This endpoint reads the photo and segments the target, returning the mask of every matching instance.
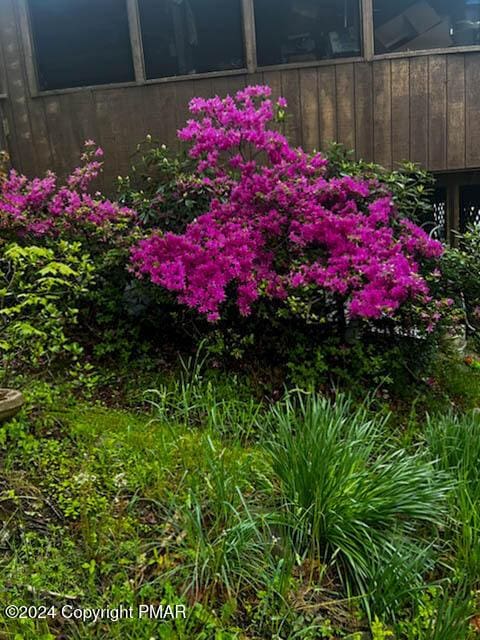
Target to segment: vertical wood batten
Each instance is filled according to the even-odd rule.
[[[410,64],[408,59],[401,60],[392,60],[391,65],[392,117],[391,115],[392,129],[392,159],[394,164],[399,162],[408,161],[410,157]]]
[[[449,169],[455,169],[464,168],[466,159],[465,154],[466,149],[465,128],[465,56],[461,54],[460,55],[448,56],[447,62],[447,165]]]
[[[373,161],[374,157],[373,148],[373,102],[372,79],[372,65],[369,63],[357,63],[355,66],[355,118],[356,124],[355,129],[356,135],[355,146],[357,159],[362,159],[366,161]]]
[[[447,128],[446,124],[447,120],[447,73],[446,56],[442,55],[429,56],[429,82],[428,86],[429,104],[428,132],[429,142],[428,168],[432,170],[443,170],[447,165]]]
[[[145,74],[145,70],[143,46],[143,42],[141,32],[140,14],[139,13],[138,0],[127,0],[127,5],[129,28],[131,47],[136,83],[144,83],[146,78]]]
[[[281,96],[283,96],[282,84],[281,73],[278,71],[263,71],[262,74],[262,80],[263,84],[267,85],[271,88],[272,92],[272,99],[277,100]],[[285,125],[283,121],[279,126],[280,133],[285,133]]]
[[[248,76],[240,75],[242,76],[231,76],[215,78],[213,80],[213,89],[215,94],[225,98],[228,95],[233,96],[241,89],[245,87],[246,83],[250,83]]]
[[[316,69],[303,69],[300,73],[300,88],[301,114],[303,133],[303,142],[305,147],[309,152],[319,148],[319,114],[317,74]]]
[[[72,107],[68,94],[57,96],[52,96],[41,98],[41,103],[37,101],[37,104],[43,104],[46,122],[46,128],[47,134],[51,140],[55,140],[52,146],[52,154],[54,159],[55,167],[59,174],[61,179],[64,179],[78,163],[79,157],[82,147],[77,138],[76,132],[76,119],[72,115]]]
[[[100,136],[99,141],[105,152],[105,161],[103,179],[108,190],[112,191],[118,175],[121,175],[128,171],[132,156],[135,152],[137,146],[143,136],[139,126],[141,126],[141,120],[138,115],[140,105],[138,101],[133,102],[125,93],[125,89],[115,89],[111,90],[99,90],[93,92],[95,107],[95,115]],[[130,126],[125,126],[127,122]]]
[[[73,127],[73,131],[76,148],[80,151],[83,147],[86,140],[94,140],[100,144],[100,134],[95,112],[95,104],[92,90],[81,91],[78,95],[72,94],[68,95],[67,108],[69,113],[73,114],[75,121],[75,127]],[[103,174],[101,174],[95,183],[96,188],[102,189],[104,187],[103,180]],[[72,158],[72,167],[74,166],[76,158]],[[109,163],[108,156],[104,162]]]
[[[465,93],[466,101],[466,167],[480,167],[480,53],[465,54],[465,77],[466,89]]]
[[[285,124],[285,133],[292,145],[298,146],[303,144],[302,133],[302,129],[303,125],[301,117],[300,90],[299,69],[292,69],[290,70],[285,70],[281,72],[282,82],[282,91],[284,96],[288,102],[288,107],[287,116]]]
[[[54,140],[50,134],[47,127],[46,116],[43,102],[37,99],[33,100],[27,99],[28,108],[30,115],[32,134],[32,141],[37,159],[37,164],[35,170],[36,175],[42,174],[51,168],[53,163],[53,156]],[[70,160],[74,162],[79,158],[75,157]]]
[[[342,144],[349,150],[355,149],[355,114],[354,110],[355,100],[354,68],[353,64],[340,64],[335,66],[336,80],[336,97],[337,119],[337,132],[338,142]]]
[[[249,73],[244,76],[245,82],[245,86],[252,84],[252,85],[263,84],[263,74],[261,71],[257,71],[254,73]]]
[[[175,84],[175,112],[176,122],[175,120],[174,143],[175,147],[179,148],[179,141],[177,135],[177,131],[185,126],[186,122],[190,118],[189,104],[193,97],[197,95],[203,95],[199,85],[192,80],[190,81],[183,81]],[[216,93],[213,82],[206,86],[213,88],[213,93]]]
[[[272,90],[272,97],[275,98],[281,97],[282,93],[281,72],[277,71],[263,71],[262,73],[263,83],[269,86]]]
[[[147,88],[146,103],[147,107],[146,116],[149,120],[150,128],[149,132],[155,140],[162,144],[173,147],[176,143],[176,130],[177,126],[176,113],[176,96],[171,87],[167,84],[159,84],[157,85],[149,85]]]
[[[337,129],[336,83],[335,70],[333,66],[326,66],[317,68],[318,91],[319,111],[320,147],[321,150],[326,150],[332,142],[336,142],[338,138]]]
[[[145,142],[147,134],[150,133],[149,129],[151,121],[146,108],[149,101],[148,87],[142,86],[132,92],[127,89],[123,89],[124,98],[119,98],[125,102],[125,106],[124,117],[119,120],[119,128],[126,119],[132,123],[131,128],[128,132],[122,130],[122,143],[125,149],[125,157],[122,161],[120,173],[126,169],[129,169],[133,158],[136,154],[138,145]]]
[[[428,161],[428,57],[421,58],[412,58],[410,61],[410,111],[412,115],[410,126],[410,159],[414,162],[419,163],[426,168]]]
[[[391,86],[391,72],[390,60],[374,61],[373,63],[374,129],[374,161],[387,168],[392,168],[392,130],[391,123],[392,119]]]

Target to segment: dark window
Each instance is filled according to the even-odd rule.
[[[254,0],[256,29],[258,65],[263,66],[287,63],[297,63],[332,58],[348,57],[360,55],[361,51],[359,0]]]
[[[28,0],[32,28],[40,91],[130,81],[134,80],[134,73],[130,41],[127,9],[125,0]]]
[[[480,224],[480,184],[475,185],[461,186],[460,189],[460,230],[463,234],[470,226],[475,226]]]
[[[480,44],[480,0],[374,0],[375,50],[377,54],[389,52],[426,50],[437,48],[447,48],[452,46],[475,45]]]
[[[432,216],[426,216],[422,219],[419,222],[422,228],[433,237],[443,242],[446,242],[447,222],[447,189],[444,187],[436,187],[432,195]]]
[[[241,0],[139,0],[139,4],[146,75],[147,79],[244,68],[243,22],[242,17]]]

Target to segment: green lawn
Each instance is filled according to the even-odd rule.
[[[207,431],[162,424],[149,413],[132,413],[85,405],[75,405],[63,411],[53,407],[34,436],[25,434],[7,449],[1,481],[2,535],[2,608],[10,603],[30,605],[60,605],[71,603],[84,607],[136,606],[140,601],[178,603],[187,603],[188,599],[176,596],[171,582],[186,584],[196,560],[197,532],[194,513],[186,528],[182,516],[193,509],[192,502],[204,503],[213,497],[212,462],[220,459],[226,478],[235,478],[235,484],[247,495],[262,488],[262,465],[255,451],[232,445],[226,448]],[[216,628],[228,628],[229,604],[224,612],[193,605],[190,596],[188,620],[159,624],[145,619],[98,624],[94,627],[62,621],[58,618],[42,622],[1,620],[2,637],[33,639],[53,638],[60,632],[69,638],[175,638],[212,637]],[[233,631],[223,637],[240,637]]]
[[[22,640],[109,638],[122,640],[151,639],[360,639],[463,640],[475,636],[467,621],[475,612],[475,593],[480,573],[480,521],[476,470],[480,457],[480,424],[475,417],[437,419],[406,437],[387,416],[339,397],[335,404],[308,394],[293,395],[270,406],[258,403],[240,385],[215,383],[193,378],[162,387],[141,411],[123,411],[75,400],[64,391],[42,385],[20,418],[3,427],[3,470],[0,478],[1,548],[0,638]],[[136,615],[139,604],[185,606],[186,616],[160,621]],[[131,619],[72,620],[73,609],[119,609],[135,611]],[[31,607],[29,615],[47,614],[44,619],[9,619],[4,609],[9,605]]]

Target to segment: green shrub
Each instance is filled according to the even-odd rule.
[[[188,223],[207,210],[213,193],[194,172],[195,164],[185,153],[173,153],[164,145],[157,145],[149,136],[145,142],[138,146],[137,155],[129,175],[118,179],[118,197],[120,202],[136,210],[145,228],[156,227],[163,231],[182,232]]]
[[[412,384],[417,385],[432,365],[436,339],[408,337],[381,335],[367,334],[360,337],[343,341],[335,337],[327,338],[321,345],[313,345],[302,337],[291,351],[287,365],[288,379],[291,384],[300,388],[329,389],[334,388],[347,389],[357,397],[362,398],[373,389],[380,388],[394,391],[397,396],[412,394]],[[421,389],[416,386],[415,393]]]
[[[127,296],[122,296],[124,311],[130,307],[135,311],[129,318],[123,315],[123,326],[136,322],[137,334],[116,344],[114,339],[107,341],[98,348],[103,352],[118,352],[117,346],[138,341],[139,327],[147,318],[147,342],[153,337],[155,321],[167,330],[174,317],[178,333],[169,333],[170,341],[181,349],[191,337],[208,340],[211,354],[228,370],[231,366],[274,372],[275,384],[284,382],[286,377],[295,384],[319,387],[332,384],[343,387],[359,386],[363,389],[384,384],[393,389],[408,386],[429,375],[433,352],[442,329],[427,336],[418,337],[421,309],[413,309],[391,321],[366,322],[351,321],[346,315],[344,306],[332,295],[320,295],[317,290],[289,296],[285,304],[257,303],[255,318],[241,318],[234,305],[224,304],[221,321],[214,328],[191,313],[181,312],[168,293],[155,294],[156,287],[129,282]],[[149,136],[140,147],[130,175],[119,180],[119,201],[138,210],[144,226],[181,234],[190,222],[208,209],[213,197],[222,199],[223,194],[211,192],[207,181],[200,180],[195,170],[195,162],[183,153],[175,155],[164,146],[156,145]],[[433,178],[429,173],[410,163],[394,171],[388,171],[377,165],[357,162],[339,145],[334,145],[327,154],[329,165],[327,176],[360,176],[377,183],[378,196],[391,191],[400,215],[422,224],[433,219],[432,198]],[[111,327],[116,310],[105,326]],[[112,339],[116,331],[109,329]]]
[[[36,246],[23,247],[15,243],[3,246],[0,261],[0,347],[2,355],[3,375],[7,377],[13,370],[17,373],[26,369],[38,370],[52,367],[53,363],[66,358],[71,361],[81,356],[81,348],[72,336],[72,330],[78,320],[78,301],[87,292],[93,281],[93,267],[90,257],[82,251],[80,244],[61,241],[51,248]]]
[[[457,246],[447,249],[443,255],[441,263],[442,279],[441,284],[445,294],[455,300],[457,309],[457,323],[465,325],[469,332],[474,338],[477,350],[480,346],[478,331],[480,327],[480,226],[474,226],[465,233],[457,236]]]

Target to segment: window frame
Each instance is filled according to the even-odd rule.
[[[254,29],[253,0],[241,0],[242,18],[242,28],[245,59],[245,66],[238,69],[173,76],[151,79],[146,79],[138,0],[125,0],[127,9],[132,57],[135,76],[135,80],[126,82],[101,84],[48,90],[41,90],[39,83],[32,26],[29,11],[28,0],[17,0],[18,14],[17,14],[24,56],[29,93],[31,98],[80,92],[143,86],[197,79],[244,75],[256,72],[255,34]]]
[[[375,54],[374,43],[373,0],[359,0],[361,24],[360,28],[362,52],[359,56],[351,57],[324,59],[313,61],[262,66],[258,65],[256,49],[256,37],[254,7],[254,0],[241,0],[242,14],[242,28],[244,44],[245,66],[238,69],[173,76],[151,79],[146,79],[138,0],[125,0],[127,7],[131,48],[135,77],[134,81],[93,85],[43,91],[39,89],[33,36],[27,0],[17,0],[18,18],[24,55],[30,97],[39,97],[71,93],[152,85],[199,79],[238,76],[264,72],[327,66],[388,59],[407,58],[452,53],[480,52],[480,45],[468,45],[446,48]]]
[[[305,62],[291,63],[282,63],[274,65],[258,65],[256,58],[255,59],[256,64],[254,72],[280,71],[284,70],[317,67],[368,61],[372,58],[367,56],[367,44],[369,39],[369,35],[365,29],[366,21],[365,16],[368,9],[368,3],[372,8],[372,0],[357,0],[359,4],[359,13],[360,23],[359,27],[360,35],[361,54],[356,56],[331,58],[325,58]],[[254,0],[250,0],[252,7],[252,21],[253,37],[256,38],[254,8]],[[373,41],[373,9],[372,11],[372,43]]]
[[[3,51],[0,42],[0,100],[5,100],[8,98],[7,83],[7,77],[4,60]]]
[[[205,78],[226,77],[231,76],[244,75],[255,71],[254,67],[256,55],[255,32],[253,32],[253,41],[251,37],[250,24],[251,26],[250,18],[253,17],[253,0],[240,0],[242,19],[242,30],[245,66],[237,69],[232,69],[190,74],[185,74],[148,79],[146,76],[142,34],[141,29],[140,12],[138,4],[139,0],[127,0],[129,11],[129,20],[132,16],[130,23],[132,48],[134,60],[137,56],[140,58],[139,67],[139,73],[136,84],[142,85],[161,84],[169,82],[181,81]],[[137,47],[137,52],[133,51],[133,46]]]
[[[1,41],[0,44],[0,100],[6,100],[8,96],[7,85],[7,75],[6,70],[4,50]],[[0,121],[0,130],[2,125]]]
[[[369,11],[368,15],[370,23],[370,27],[368,36],[369,42],[369,49],[371,56],[366,60],[383,60],[404,58],[421,57],[432,55],[436,55],[475,52],[480,52],[480,45],[465,45],[450,47],[440,47],[429,49],[422,49],[411,51],[390,52],[378,54],[375,53],[375,34],[373,12],[373,6],[374,0],[363,0],[363,5],[369,5]],[[365,11],[364,16],[365,21]]]
[[[15,5],[18,9],[17,15],[17,19],[20,29],[20,36],[23,49],[26,70],[27,82],[31,98],[52,95],[58,95],[88,90],[129,87],[136,86],[139,84],[137,74],[137,62],[135,56],[135,51],[132,30],[133,19],[130,6],[132,0],[125,0],[126,4],[129,28],[130,42],[135,79],[132,81],[81,86],[49,90],[41,90],[38,75],[38,68],[36,62],[35,46],[32,25],[28,3],[28,0],[18,0]]]

